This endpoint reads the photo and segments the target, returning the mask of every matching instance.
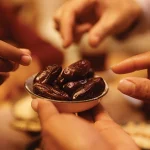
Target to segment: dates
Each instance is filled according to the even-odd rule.
[[[45,70],[42,71],[37,74],[34,80],[34,82],[37,82],[45,84],[52,84],[54,80],[56,80],[60,73],[61,73],[62,69],[62,67],[58,65],[55,64],[51,66],[47,66]]]
[[[91,99],[91,98],[99,96],[104,90],[105,86],[104,80],[100,77],[96,77],[98,78],[93,78],[88,80],[87,83],[86,83],[77,90],[73,95],[73,99],[78,100],[83,99],[83,100],[87,99]]]
[[[70,96],[71,95],[79,88],[86,83],[87,83],[87,80],[79,80],[81,81],[76,81],[72,82],[74,81],[66,83],[63,87],[63,90],[67,92]]]
[[[104,80],[100,77],[94,77],[94,71],[91,67],[91,65],[89,61],[85,60],[79,60],[62,70],[62,67],[57,65],[52,65],[47,67],[36,75],[33,81],[33,89],[34,93],[43,97],[52,99],[56,100],[69,101],[76,101],[90,99],[98,96],[103,92],[105,88],[105,84]]]
[[[51,86],[46,84],[36,83],[34,85],[34,92],[39,95],[44,97],[47,98],[58,100],[69,100],[70,98],[66,92],[65,94],[65,92],[55,88]]]
[[[80,80],[85,78],[88,73],[91,74],[91,65],[89,61],[85,60],[82,60],[78,61],[72,64],[63,70],[62,73],[58,79],[58,84],[60,84],[61,85],[67,83],[65,82],[74,81]]]

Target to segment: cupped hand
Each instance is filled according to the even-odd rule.
[[[117,34],[123,32],[128,28],[139,18],[141,13],[142,13],[141,9],[135,0],[108,0],[110,1],[104,0],[70,0],[72,1],[68,1],[63,5],[59,8],[54,17],[55,23],[56,21],[57,29],[59,30],[63,40],[63,43],[64,47],[70,46],[72,42],[75,41],[75,38],[82,35],[84,33],[88,31],[89,31],[89,42],[91,46],[96,46],[106,37],[113,34]]]
[[[35,111],[37,111],[39,118],[41,122],[42,130],[43,146],[44,150],[52,150],[50,149],[57,150],[90,150],[94,148],[94,150],[101,150],[99,149],[108,150],[114,150],[118,149],[125,150],[130,149],[134,150],[138,150],[138,148],[129,135],[124,132],[119,125],[116,124],[103,109],[101,105],[96,106],[95,108],[86,112],[80,113],[79,113],[77,117],[75,114],[59,113],[55,106],[49,101],[48,101],[41,99],[36,99],[32,101],[32,106]]]
[[[142,100],[146,102],[150,102],[150,67],[150,52],[146,52],[132,57],[125,60],[113,66],[112,65],[112,69],[115,73],[119,74],[123,74],[132,72],[140,70],[147,69],[148,74],[148,78],[134,77],[128,77],[121,80],[118,86],[118,88],[121,92],[134,98],[136,98]]]

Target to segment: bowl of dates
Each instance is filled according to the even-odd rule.
[[[85,60],[80,60],[76,62],[63,69],[62,66],[56,64],[47,66],[47,67],[38,73],[28,78],[25,83],[25,88],[29,94],[30,94],[33,99],[38,98],[46,99],[47,100],[52,102],[57,108],[60,112],[66,112],[70,113],[81,112],[89,109],[97,105],[102,98],[108,91],[108,86],[106,82],[102,77],[98,76],[96,76],[94,71],[91,67],[91,65],[89,61]]]

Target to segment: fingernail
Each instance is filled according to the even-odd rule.
[[[38,107],[38,100],[37,99],[33,99],[31,104],[33,109],[35,110],[33,111],[37,111]]]
[[[130,94],[134,92],[135,91],[135,87],[136,85],[134,83],[127,79],[124,79],[120,80],[118,87],[118,91],[119,89],[122,93],[126,94]]]
[[[20,61],[21,64],[26,66],[29,65],[32,61],[32,57],[29,55],[23,55],[21,58],[21,63]]]

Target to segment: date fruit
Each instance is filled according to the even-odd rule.
[[[51,85],[52,84],[54,80],[56,80],[60,73],[61,73],[62,69],[62,67],[58,65],[54,64],[55,65],[50,65],[46,67],[46,69],[42,71],[37,74],[34,80],[34,83],[37,82],[45,84],[50,84]]]
[[[83,79],[85,79],[83,78],[87,75],[91,68],[91,65],[89,61],[85,60],[80,60],[72,64],[66,68],[64,69],[62,73],[58,79],[58,83],[61,85],[67,82],[71,81],[75,81]]]
[[[61,90],[55,88],[49,85],[40,83],[36,83],[32,86],[34,86],[33,91],[37,94],[46,98],[48,98],[58,100],[70,100],[70,98],[68,94]]]
[[[69,101],[76,101],[90,99],[98,96],[101,95],[105,88],[105,84],[104,80],[100,77],[94,77],[94,71],[89,61],[85,60],[80,60],[70,65],[64,69],[62,71],[62,67],[58,65],[51,65],[47,67],[36,75],[33,81],[33,91],[34,93],[43,97],[52,99],[56,100]]]
[[[72,95],[74,92],[75,91],[79,88],[86,83],[87,83],[87,80],[82,80],[78,81],[74,81],[66,83],[63,87],[63,90],[69,94],[70,95]]]
[[[98,78],[93,78],[89,79],[89,81],[77,90],[73,95],[73,100],[82,100],[80,99],[84,100],[93,98],[98,96],[104,91],[105,87],[105,85],[104,80],[100,77],[96,77]]]

